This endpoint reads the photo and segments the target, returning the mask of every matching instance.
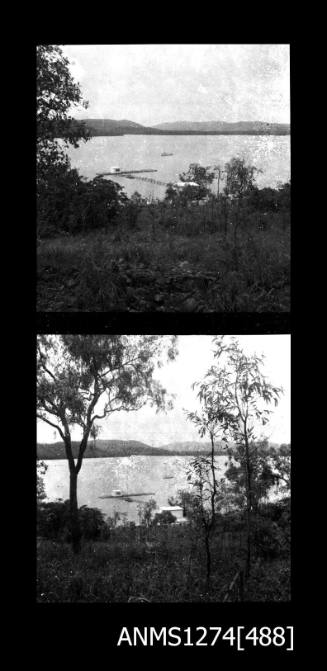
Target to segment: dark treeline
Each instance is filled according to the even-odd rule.
[[[135,134],[148,135],[226,135],[290,135],[290,128],[288,124],[261,124],[251,123],[229,124],[225,123],[222,128],[209,128],[201,127],[201,123],[195,128],[167,128],[151,127],[127,121],[119,121],[108,119],[85,119],[78,121],[71,119],[58,124],[56,120],[52,121],[53,132],[53,136],[60,138],[66,136],[68,131],[70,133],[75,124],[75,131],[82,125],[89,136],[103,136]]]
[[[192,456],[209,454],[211,449],[209,444],[200,449],[195,448],[191,449],[168,449],[164,447],[154,447],[132,441],[125,442],[100,440],[93,443],[91,440],[86,450],[84,458],[112,458],[124,456],[140,455],[149,456]],[[37,443],[37,459],[42,460],[54,460],[66,459],[64,444],[62,442],[50,443]],[[267,445],[266,453],[283,455],[288,446],[283,444],[281,445]],[[79,442],[72,440],[72,451],[74,458],[78,457]],[[216,456],[223,456],[227,454],[227,448],[221,448],[217,447],[215,452]]]
[[[183,135],[227,135],[225,136],[234,135],[241,135],[260,136],[269,135],[284,136],[290,134],[289,130],[284,129],[274,130],[264,132],[261,130],[242,130],[204,131],[198,130],[194,131],[190,130],[164,130],[148,128],[136,129],[124,129],[120,132],[110,131],[106,132],[100,129],[96,129],[91,127],[88,127],[89,132],[91,137],[94,136],[128,135],[172,135],[176,136]]]
[[[163,231],[170,230],[176,234],[176,221],[169,223],[169,218],[175,217],[179,207],[185,208],[188,220],[187,235],[193,236],[203,232],[203,228],[199,226],[203,213],[211,209],[211,218],[206,229],[210,232],[227,232],[227,225],[232,218],[239,218],[239,226],[246,227],[246,220],[257,214],[286,214],[290,207],[290,184],[281,185],[278,189],[268,187],[260,189],[254,186],[248,192],[244,190],[241,203],[237,198],[233,202],[223,193],[217,196],[204,187],[206,191],[201,199],[189,188],[190,194],[186,189],[172,198],[168,186],[166,198],[162,201],[153,201],[150,208],[146,200],[137,193],[129,199],[125,193],[123,187],[116,182],[99,177],[89,180],[82,178],[75,169],[64,169],[52,169],[47,182],[40,190],[38,204],[38,234],[40,239],[62,234],[75,235],[100,230],[110,232],[123,226],[132,229],[142,229],[142,224],[149,215],[160,220]],[[199,210],[191,206],[208,204],[206,210]],[[279,225],[275,218],[274,224]]]

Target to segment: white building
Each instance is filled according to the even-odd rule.
[[[184,188],[187,186],[199,187],[199,184],[195,182],[191,181],[186,182],[180,181],[177,182],[173,184],[173,186],[179,188]]]
[[[188,520],[183,514],[183,508],[178,506],[166,506],[164,507],[160,507],[160,511],[159,509],[160,515],[161,513],[170,512],[176,519],[177,520],[173,523],[175,524],[182,524],[186,522],[188,522]]]

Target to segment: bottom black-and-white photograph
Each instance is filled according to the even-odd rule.
[[[291,496],[290,395],[290,335],[106,335],[38,335],[37,344],[37,602],[167,603],[234,602],[290,602]]]

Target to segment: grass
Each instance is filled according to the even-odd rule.
[[[205,577],[205,557],[201,543],[190,527],[165,526],[147,530],[138,528],[119,527],[112,531],[108,541],[84,542],[80,555],[74,555],[69,544],[62,542],[38,539],[37,602],[127,602],[132,598],[144,597],[151,602],[183,602],[222,601],[230,582],[244,560],[244,536],[237,532],[226,534],[218,532],[213,540],[212,551],[213,562],[211,592],[206,594]],[[257,560],[245,590],[245,601],[287,601],[290,597],[290,573],[287,557],[267,561]]]
[[[142,208],[133,220],[133,225],[121,215],[110,230],[75,236],[61,236],[41,241],[38,250],[38,309],[45,311],[200,311],[289,311],[289,267],[290,263],[288,211],[262,213],[232,208],[226,213],[217,202],[187,208],[175,207],[159,203]]]

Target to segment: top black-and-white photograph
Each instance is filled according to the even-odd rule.
[[[37,250],[38,254],[37,305],[38,312],[198,312],[207,313],[252,312],[290,312],[290,65],[288,44],[221,44],[37,45],[37,145]]]

